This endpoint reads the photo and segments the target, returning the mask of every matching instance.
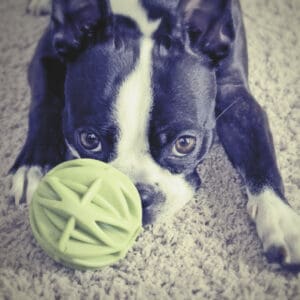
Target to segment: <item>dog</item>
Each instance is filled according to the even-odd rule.
[[[82,0],[53,0],[50,23],[39,43],[29,68],[29,81],[32,93],[27,141],[12,168],[13,177],[12,192],[16,202],[29,201],[41,177],[52,167],[63,161],[74,158],[92,158],[106,162],[127,174],[136,185],[141,197],[144,224],[165,221],[188,202],[199,188],[201,181],[196,171],[198,165],[206,156],[217,134],[232,164],[244,179],[249,199],[247,209],[255,224],[267,258],[271,262],[278,262],[284,267],[298,271],[300,267],[300,217],[289,205],[285,197],[281,176],[277,166],[274,148],[266,114],[252,96],[248,85],[247,48],[240,4],[238,0]],[[34,12],[41,12],[47,0],[31,1]]]

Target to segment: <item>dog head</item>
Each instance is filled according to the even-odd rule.
[[[113,15],[110,36],[104,38],[100,36],[73,60],[68,62],[65,87],[64,134],[71,157],[92,158],[108,162],[129,176],[137,186],[142,200],[144,224],[166,219],[180,209],[193,195],[200,185],[200,180],[195,168],[207,153],[212,143],[215,122],[214,111],[217,88],[215,71],[209,54],[204,53],[199,46],[203,42],[201,38],[202,32],[196,37],[195,24],[192,24],[193,35],[191,40],[189,21],[193,19],[194,14],[187,10],[196,8],[190,3],[176,3],[176,1],[148,1],[140,2],[136,0],[128,1],[111,0],[110,5]]]

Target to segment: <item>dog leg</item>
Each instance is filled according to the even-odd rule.
[[[24,146],[10,171],[14,174],[12,182],[11,195],[15,200],[17,205],[21,200],[30,201],[32,194],[40,179],[49,168],[54,166],[64,160],[65,156],[65,146],[62,129],[62,112],[64,104],[64,85],[65,67],[53,53],[51,41],[51,34],[47,31],[42,38],[37,48],[29,69],[29,80],[32,96],[32,101],[29,116],[29,126],[28,135]]]
[[[263,248],[269,262],[278,262],[291,269],[300,269],[300,234],[299,230],[300,226],[300,216],[288,205],[280,200],[271,188],[266,187],[263,191],[255,195],[248,192],[249,199],[247,207],[250,216],[256,224],[258,234],[263,243]]]
[[[243,85],[226,84],[218,86],[218,91],[216,107],[217,123],[217,128],[218,134],[228,156],[233,165],[242,175],[246,182],[249,199],[248,206],[248,210],[250,215],[256,224],[258,234],[263,243],[263,247],[267,257],[270,262],[278,262],[287,267],[293,269],[300,269],[300,217],[288,204],[284,196],[284,190],[281,177],[277,167],[275,153],[266,115],[259,105]]]
[[[295,213],[288,204],[284,196],[284,190],[281,177],[277,167],[275,153],[266,115],[247,89],[248,83],[247,50],[245,34],[242,18],[241,8],[238,0],[213,1],[209,0],[205,1],[182,0],[180,7],[183,13],[183,18],[189,31],[190,44],[194,52],[200,50],[209,56],[216,65],[216,76],[218,89],[216,102],[217,132],[230,160],[234,166],[244,177],[247,187],[249,198],[248,210],[256,223],[258,234],[262,241],[267,258],[271,261],[276,261],[291,268],[300,269],[300,216]]]

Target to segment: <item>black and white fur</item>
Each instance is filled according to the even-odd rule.
[[[300,218],[287,203],[280,174],[277,167],[272,138],[265,113],[252,96],[248,86],[247,54],[245,36],[239,0],[153,0],[103,1],[53,0],[52,20],[38,46],[29,71],[29,79],[32,91],[32,100],[27,141],[12,169],[14,173],[12,192],[17,204],[23,199],[29,201],[34,190],[43,174],[51,167],[69,158],[89,157],[107,162],[124,172],[133,180],[141,194],[144,223],[164,221],[181,208],[190,200],[201,183],[195,169],[209,151],[216,130],[230,160],[245,180],[249,199],[247,208],[257,227],[257,231],[268,259],[296,270],[300,267]],[[38,13],[46,7],[47,0],[31,1],[30,10]],[[178,143],[184,146],[192,141],[192,147],[188,153],[178,153]]]

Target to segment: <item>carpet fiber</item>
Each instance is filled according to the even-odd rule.
[[[255,227],[246,213],[246,202],[245,189],[239,177],[228,161],[221,146],[216,144],[206,161],[199,168],[204,183],[198,196],[176,215],[173,221],[167,225],[162,225],[146,228],[125,259],[114,265],[95,272],[89,271],[84,272],[71,270],[56,263],[44,253],[34,240],[29,225],[27,203],[15,208],[9,196],[10,179],[6,175],[25,139],[30,94],[26,78],[26,69],[38,40],[47,22],[48,17],[35,18],[25,13],[26,0],[1,0],[0,5],[0,140],[0,190],[0,299],[281,299],[300,299],[300,275],[291,274],[267,263],[262,254],[262,248],[257,236]],[[300,113],[300,44],[300,0],[242,0],[248,40],[250,71],[250,84],[253,94],[268,113],[279,163],[286,187],[286,194],[292,206],[300,213],[299,191],[300,185],[299,125]]]

